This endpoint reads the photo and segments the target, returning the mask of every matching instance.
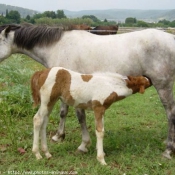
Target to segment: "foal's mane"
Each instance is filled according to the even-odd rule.
[[[44,25],[38,25],[40,26],[30,24],[24,25],[8,25],[0,26],[0,32],[7,27],[10,26],[10,30],[15,32],[14,35],[14,42],[17,46],[22,48],[31,49],[35,46],[37,45],[42,46],[47,46],[59,40],[62,34],[65,29],[57,27],[52,27]]]

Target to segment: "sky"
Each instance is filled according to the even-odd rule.
[[[3,4],[15,6],[26,8],[33,10],[36,10],[42,12],[46,11],[67,10],[73,11],[90,10],[96,10],[117,9],[140,9],[144,10],[155,9],[159,10],[166,9],[175,9],[175,0],[0,0],[0,4]]]

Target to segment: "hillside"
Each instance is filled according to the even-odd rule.
[[[19,7],[13,6],[2,4],[0,4],[0,14],[4,14],[5,15],[6,14],[6,10],[11,11],[11,10],[15,10],[19,12],[22,18],[24,18],[28,15],[32,16],[36,13],[39,13],[37,11],[23,8]]]
[[[109,9],[105,10],[88,10],[76,11],[72,11],[64,10],[65,15],[69,18],[72,18],[81,17],[84,15],[93,15],[102,20],[106,19],[110,20],[114,20],[118,22],[120,22],[118,21],[124,22],[127,17],[133,17],[137,19],[138,20],[142,20],[148,22],[156,22],[162,19],[165,19],[171,21],[175,20],[175,9],[171,10],[139,10],[121,9]],[[2,4],[0,4],[0,14],[5,14],[7,9],[9,10],[7,11],[16,10],[20,13],[22,18],[24,18],[28,15],[32,16],[36,13],[40,13],[38,11],[27,9],[19,7]]]
[[[170,21],[175,20],[175,10],[130,10],[125,9],[121,10],[115,9],[111,9],[109,10],[93,10],[75,11],[77,12],[73,11],[64,10],[64,14],[65,13],[67,17],[73,18],[77,17],[81,17],[84,15],[93,15],[102,20],[106,19],[110,20],[109,19],[117,21],[122,21],[122,22],[128,17],[133,17],[138,19],[139,20],[143,20],[148,22],[152,22],[157,21],[161,19],[166,19]]]

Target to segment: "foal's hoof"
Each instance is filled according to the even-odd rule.
[[[102,165],[107,165],[107,164],[104,159],[102,159],[98,157],[97,158],[97,159],[100,163]]]
[[[56,135],[52,137],[52,139],[54,142],[58,142],[59,143],[63,141],[64,139],[63,138]]]
[[[48,152],[48,153],[45,154],[46,158],[49,159],[53,156]]]
[[[41,158],[43,157],[39,154],[37,154],[35,155],[37,160],[43,159]]]
[[[170,150],[165,150],[162,155],[164,157],[170,160],[171,159],[173,158],[170,156],[171,152]]]

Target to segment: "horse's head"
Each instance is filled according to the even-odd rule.
[[[8,57],[12,54],[12,50],[14,38],[14,33],[13,31],[17,28],[19,28],[19,26],[15,25],[2,25],[4,26],[0,26],[0,62],[4,60],[4,59]]]

